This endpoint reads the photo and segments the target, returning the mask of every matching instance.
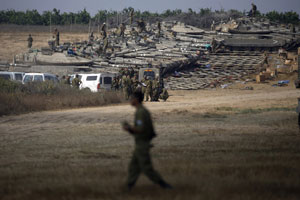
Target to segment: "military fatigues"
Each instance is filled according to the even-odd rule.
[[[32,46],[33,39],[30,34],[27,40],[28,42],[28,48],[31,48]]]
[[[155,138],[155,134],[150,114],[148,110],[141,104],[137,109],[135,115],[134,124],[134,128],[140,132],[138,134],[134,134],[135,142],[135,147],[131,161],[129,165],[128,185],[134,185],[138,178],[141,173],[144,173],[149,179],[155,183],[160,184],[165,182],[160,175],[160,174],[156,172],[153,168],[151,160],[150,151],[151,146],[152,148],[151,141],[154,136]]]
[[[158,80],[154,80],[153,83],[153,99],[152,100],[154,101],[158,101],[159,97],[159,89],[160,85]]]
[[[152,89],[152,82],[149,78],[149,80],[147,80],[145,84],[146,84],[146,88],[145,93],[146,97],[146,101],[151,100],[152,101],[153,90]]]
[[[123,76],[122,80],[123,92],[126,99],[127,100],[128,100],[131,94],[131,78],[130,80],[129,76]]]
[[[80,78],[74,78],[72,81],[72,86],[75,88],[79,89],[79,87],[81,83],[82,82],[78,79]]]
[[[56,34],[56,38],[55,45],[58,46],[59,46],[60,36],[58,30]]]
[[[166,89],[164,88],[161,95],[160,96],[161,99],[165,101],[168,99],[169,95]]]

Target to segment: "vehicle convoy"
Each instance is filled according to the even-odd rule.
[[[82,83],[81,84],[79,88],[82,89],[88,89],[92,92],[99,92],[105,90],[111,90],[112,79],[116,76],[115,74],[111,73],[97,73],[95,74],[78,74]]]
[[[54,83],[58,83],[59,81],[57,77],[55,75],[46,73],[25,73],[25,74],[22,81],[23,84],[30,82],[36,82],[53,81]]]
[[[0,78],[2,78],[8,80],[17,81],[22,82],[23,77],[25,73],[23,72],[10,72],[4,71],[6,72],[0,72]]]

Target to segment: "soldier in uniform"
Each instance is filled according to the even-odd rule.
[[[119,89],[119,85],[117,77],[114,77],[111,85],[111,89],[115,91],[117,91]]]
[[[28,42],[28,48],[31,48],[32,46],[33,39],[30,33],[29,36],[27,40]]]
[[[79,89],[80,84],[82,83],[79,78],[78,74],[76,74],[76,76],[72,81],[72,86],[75,88]]]
[[[125,74],[122,79],[123,92],[126,99],[127,100],[129,99],[130,95],[131,87],[130,89],[131,85],[131,80],[128,74],[127,77]]]
[[[138,20],[137,24],[138,22],[139,33],[143,33],[141,32],[145,31],[146,27],[145,22],[144,23],[143,19],[142,19]]]
[[[123,124],[123,128],[133,136],[135,140],[135,149],[131,161],[129,165],[129,172],[128,177],[127,184],[129,191],[134,186],[140,174],[143,173],[152,181],[160,186],[165,189],[172,189],[172,186],[165,182],[159,173],[155,171],[152,165],[150,153],[150,149],[154,146],[151,143],[152,139],[156,136],[152,122],[151,116],[148,110],[143,106],[142,102],[143,98],[143,94],[140,92],[135,92],[131,101],[131,105],[135,107],[136,109],[135,117],[133,126],[129,125],[129,123],[125,122]]]
[[[257,13],[257,7],[254,3],[250,4],[252,5],[251,14],[252,17],[255,17]]]
[[[142,88],[141,86],[141,91],[143,95],[143,100],[144,102],[144,98],[146,90],[146,76],[144,76],[141,80]]]
[[[55,46],[59,46],[60,37],[60,33],[59,33],[58,29],[55,29],[54,33],[55,37]]]
[[[153,96],[152,100],[154,101],[158,101],[159,97],[159,91],[160,83],[157,77],[153,82]]]
[[[160,35],[161,31],[161,24],[159,20],[157,24],[158,31],[158,35]]]
[[[101,35],[102,33],[103,40],[107,37],[106,28],[106,23],[103,23],[100,29],[101,31]]]
[[[211,46],[212,52],[216,52],[217,42],[215,39],[216,38],[213,38],[211,44]]]
[[[126,27],[124,23],[121,23],[119,29],[119,37],[120,37],[124,38]]]
[[[108,47],[108,39],[106,36],[103,43],[103,53],[106,54],[106,51]]]
[[[136,92],[138,87],[139,82],[138,81],[138,77],[136,76],[134,76],[131,81],[132,83],[132,92]]]
[[[165,102],[167,100],[169,96],[168,92],[166,88],[164,88],[161,95],[160,94],[160,99],[164,100]]]
[[[150,100],[151,102],[152,100],[153,91],[152,88],[152,81],[149,76],[148,78],[147,76],[146,84],[146,88],[145,92],[146,96],[146,101]]]

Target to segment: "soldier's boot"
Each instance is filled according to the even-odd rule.
[[[158,182],[160,183],[159,184],[161,188],[166,189],[173,189],[173,187],[169,184],[162,180]]]

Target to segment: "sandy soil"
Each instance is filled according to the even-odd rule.
[[[9,32],[5,31],[7,32],[0,32],[0,46],[1,44],[0,53],[0,61],[3,61],[12,62],[13,58],[13,56],[17,54],[26,52],[27,50],[27,43],[28,45],[27,39],[30,32]],[[32,48],[34,49],[38,49],[42,47],[47,47],[48,45],[48,40],[51,38],[52,34],[45,32],[38,32],[32,31],[31,36],[32,34],[33,40],[33,44]],[[60,43],[69,42],[83,41],[88,39],[88,34],[78,33],[61,33],[60,36]]]
[[[7,199],[255,199],[298,199],[300,183],[300,149],[299,144],[300,140],[295,109],[300,92],[291,86],[280,88],[275,88],[268,85],[249,84],[255,87],[253,91],[239,90],[245,85],[234,85],[234,89],[193,91],[173,91],[168,102],[149,102],[145,104],[152,114],[158,136],[154,141],[155,147],[152,152],[154,165],[175,188],[171,191],[165,191],[150,183],[143,175],[134,190],[129,193],[124,190],[128,164],[133,146],[132,138],[122,130],[120,125],[123,120],[132,121],[134,109],[126,104],[102,107],[34,113],[16,116],[7,116],[0,118],[0,141],[1,145],[0,158],[0,199]]]

